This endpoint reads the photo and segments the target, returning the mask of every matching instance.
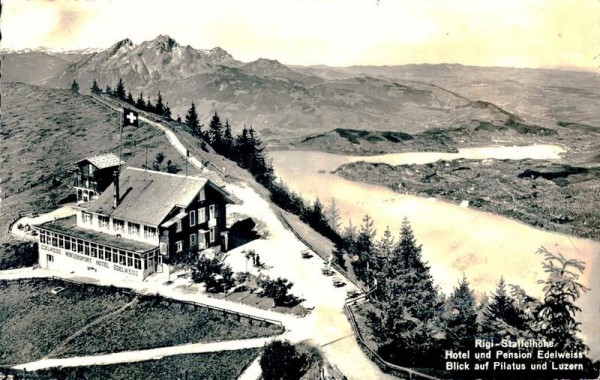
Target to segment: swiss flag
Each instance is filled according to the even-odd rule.
[[[127,126],[130,125],[138,127],[138,113],[134,111],[124,107],[123,112],[123,126]]]

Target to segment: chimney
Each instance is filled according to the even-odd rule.
[[[116,208],[119,204],[120,200],[119,183],[119,172],[120,171],[116,170],[113,173],[114,193],[114,207]]]

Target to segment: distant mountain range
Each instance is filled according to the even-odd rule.
[[[229,119],[235,130],[252,123],[272,143],[287,141],[291,138],[338,128],[349,128],[365,130],[417,132],[433,128],[457,127],[476,120],[500,125],[511,117],[527,122],[551,127],[558,121],[595,123],[600,115],[600,80],[597,74],[589,72],[471,67],[456,65],[359,66],[341,68],[322,66],[287,66],[275,60],[262,59],[243,64],[222,48],[202,50],[180,45],[168,36],[160,35],[156,39],[135,45],[127,38],[104,50],[54,53],[39,51],[3,52],[2,81],[20,82],[58,88],[68,88],[74,79],[80,84],[81,92],[86,93],[95,79],[101,88],[115,85],[120,77],[136,99],[141,91],[154,100],[159,89],[172,108],[174,116],[184,116],[192,101],[196,103],[203,120],[207,121],[214,111]]]

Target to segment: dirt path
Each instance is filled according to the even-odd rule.
[[[103,315],[97,318],[93,321],[84,326],[71,335],[54,347],[50,353],[40,360],[44,360],[56,355],[71,341],[87,331],[90,328],[100,323],[113,316],[121,313],[138,302],[138,297],[135,297],[133,300],[108,314]]]
[[[134,351],[126,351],[108,354],[56,359],[44,359],[18,365],[12,368],[20,370],[25,369],[29,371],[55,367],[71,367],[127,363],[161,359],[164,357],[184,354],[201,353],[224,351],[232,351],[244,349],[263,347],[267,343],[274,338],[270,337],[268,338],[259,338],[208,343],[198,343]]]

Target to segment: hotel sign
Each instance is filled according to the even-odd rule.
[[[111,263],[101,260],[97,259],[67,250],[56,247],[50,246],[46,244],[40,244],[40,249],[52,253],[66,256],[67,258],[77,260],[93,266],[100,267],[106,269],[111,269],[118,272],[133,276],[142,276],[142,270],[127,267],[122,265]]]

